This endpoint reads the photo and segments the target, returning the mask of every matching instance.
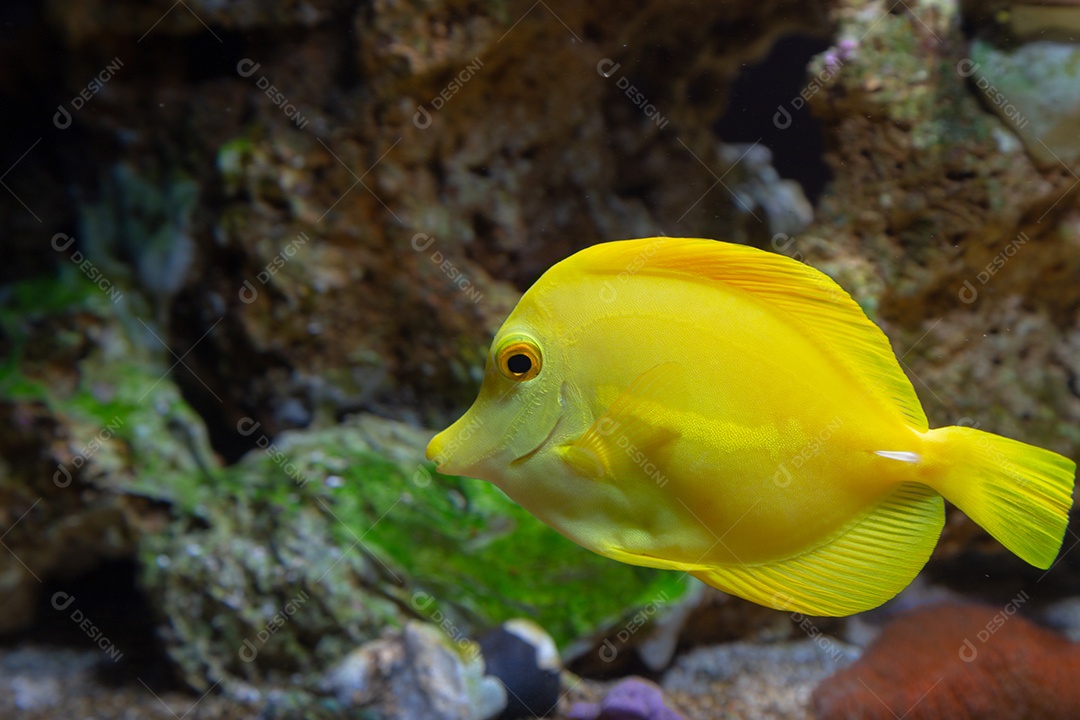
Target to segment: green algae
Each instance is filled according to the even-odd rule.
[[[237,464],[224,468],[215,460],[201,418],[188,406],[169,374],[168,359],[152,333],[165,333],[139,321],[149,309],[135,292],[114,302],[71,267],[62,267],[56,277],[31,280],[8,288],[0,305],[0,325],[11,349],[0,368],[0,391],[10,401],[39,401],[69,429],[69,444],[75,451],[97,437],[100,445],[73,476],[83,485],[111,489],[115,501],[126,506],[145,589],[159,615],[169,653],[190,685],[204,688],[221,679],[230,689],[299,675],[308,691],[316,690],[321,673],[350,650],[413,617],[436,623],[449,635],[472,637],[504,620],[524,616],[539,622],[564,646],[658,596],[679,597],[687,584],[684,576],[615,563],[580,548],[538,521],[489,483],[442,475],[420,460],[427,434],[408,426],[368,416],[328,428],[267,437],[255,421],[246,419],[236,428],[257,446]],[[47,358],[72,357],[61,378]],[[273,620],[299,598],[305,598],[283,622]]]
[[[152,331],[138,319],[147,309],[137,295],[125,292],[116,303],[69,264],[63,264],[55,277],[34,278],[11,286],[0,304],[0,327],[12,347],[0,368],[0,396],[9,401],[39,402],[71,430],[68,444],[75,452],[97,438],[99,447],[92,457],[85,458],[87,479],[92,475],[96,484],[159,496],[175,476],[203,473],[214,460],[201,418],[187,405],[174,383],[167,378],[169,368],[158,353],[148,350],[143,337]],[[73,357],[70,366],[49,359]]]
[[[672,599],[685,592],[686,576],[618,564],[584,550],[533,518],[495,487],[481,481],[441,475],[426,464],[409,466],[376,453],[369,427],[386,421],[369,418],[325,430],[286,434],[274,441],[252,430],[261,446],[207,482],[195,475],[169,489],[179,520],[169,531],[142,546],[149,587],[173,586],[160,603],[175,608],[169,620],[176,634],[178,658],[193,685],[222,674],[255,680],[267,673],[294,673],[312,665],[324,667],[355,645],[373,638],[384,628],[414,617],[441,624],[447,633],[470,637],[511,617],[529,617],[542,625],[562,645],[584,636],[662,592]],[[266,664],[256,669],[236,661],[236,650],[268,621],[255,599],[276,609],[300,591],[317,600],[312,609],[299,612],[267,642]],[[174,606],[175,601],[196,589],[205,597]],[[411,440],[397,455],[418,454]],[[187,656],[193,646],[208,649],[202,657]],[[245,598],[227,607],[224,597]]]

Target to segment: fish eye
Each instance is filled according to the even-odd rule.
[[[532,363],[531,358],[527,355],[523,353],[519,353],[509,357],[507,361],[507,367],[510,372],[516,375],[522,375],[526,373],[531,369]]]
[[[539,374],[542,366],[542,357],[539,348],[535,342],[530,339],[519,337],[507,338],[498,351],[496,358],[500,372],[509,379],[520,382],[531,380]]]

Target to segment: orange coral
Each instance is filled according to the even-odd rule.
[[[821,682],[811,699],[816,716],[822,720],[858,719],[875,720],[918,719],[1045,720],[1080,718],[1080,647],[1016,615],[1018,608],[1028,597],[1023,593],[1001,609],[972,605],[944,604],[922,608],[892,621],[859,661]]]

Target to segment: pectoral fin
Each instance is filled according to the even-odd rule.
[[[657,365],[639,375],[578,440],[561,448],[563,459],[577,472],[589,478],[598,479],[611,476],[614,459],[631,448],[645,456],[674,437],[671,432],[664,429],[660,418],[664,397],[675,381],[680,367],[676,361]]]

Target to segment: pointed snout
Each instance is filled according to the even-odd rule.
[[[490,449],[482,450],[483,445],[479,430],[483,422],[468,413],[446,429],[435,436],[429,443],[426,450],[427,459],[434,462],[439,472],[449,475],[459,475],[482,478],[484,462],[491,454]]]
[[[438,470],[442,473],[445,460],[443,448],[445,444],[446,431],[438,434],[429,441],[426,450],[426,458],[430,461],[435,462]]]

